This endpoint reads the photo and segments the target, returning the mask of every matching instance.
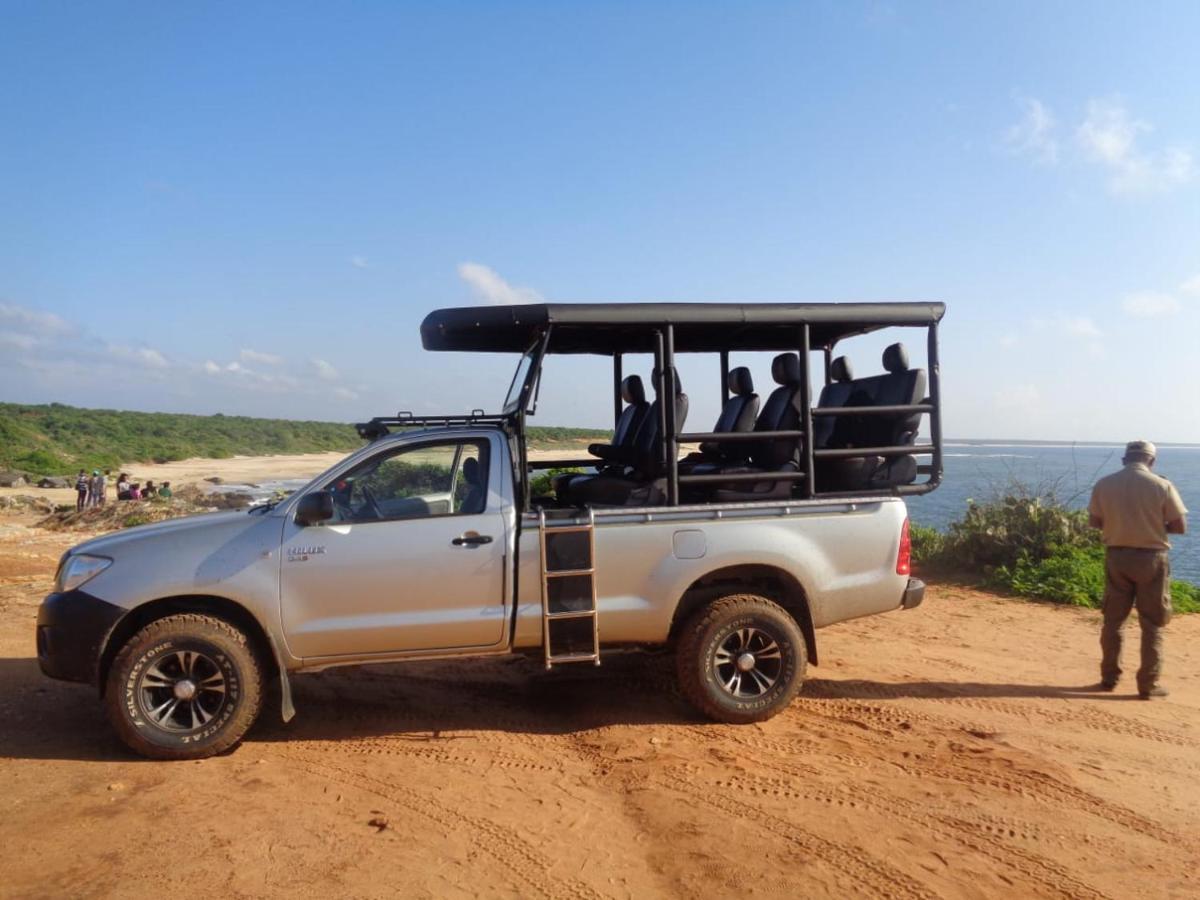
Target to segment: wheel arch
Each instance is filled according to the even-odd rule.
[[[108,636],[97,665],[97,686],[100,696],[104,696],[108,675],[116,655],[128,640],[141,629],[153,622],[171,615],[182,613],[195,613],[219,618],[240,629],[246,636],[253,650],[268,674],[286,681],[286,675],[272,641],[259,621],[245,606],[228,598],[210,595],[176,595],[157,599],[140,605],[119,620]]]
[[[802,584],[789,572],[776,566],[765,564],[739,564],[716,569],[695,580],[685,591],[678,602],[670,627],[669,642],[674,644],[684,623],[698,611],[718,599],[731,593],[751,591],[760,593],[780,604],[798,624],[804,637],[809,664],[818,665],[818,659],[814,625],[807,594]]]

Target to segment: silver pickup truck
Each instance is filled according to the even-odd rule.
[[[600,664],[602,651],[673,645],[683,695],[716,721],[760,721],[785,708],[801,687],[806,665],[817,662],[816,630],[839,621],[920,604],[924,587],[909,571],[908,521],[903,496],[935,488],[941,471],[936,329],[944,310],[940,304],[572,304],[437,310],[421,327],[427,349],[512,350],[522,354],[502,412],[421,419],[403,413],[358,425],[368,444],[285,500],[247,510],[183,518],[106,535],[72,548],[61,560],[54,589],[38,611],[37,651],[45,675],[96,685],[118,736],[145,756],[169,759],[201,758],[232,748],[253,724],[271,680],[278,681],[285,721],[294,714],[289,677],[337,665],[520,653],[538,656],[547,668],[569,663]],[[525,421],[536,409],[537,387],[547,355],[582,352],[613,356],[614,428],[612,442],[591,446],[585,458],[530,461],[525,446]],[[846,359],[831,354],[842,338],[889,326],[926,329],[930,395],[924,370],[910,367],[902,344],[887,347],[882,374],[855,379]],[[687,403],[674,362],[680,352],[712,352],[720,359],[722,414],[711,432],[685,432]],[[748,367],[729,367],[729,352],[774,350],[772,394],[760,405]],[[621,371],[626,353],[653,353],[655,401],[647,402],[640,377]],[[826,377],[816,406],[811,398],[809,357],[824,351]],[[914,440],[924,416],[930,417],[931,442]]]

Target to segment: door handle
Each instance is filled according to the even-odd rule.
[[[479,545],[491,543],[493,541],[493,537],[489,535],[466,534],[452,539],[452,544],[457,546],[472,545]]]

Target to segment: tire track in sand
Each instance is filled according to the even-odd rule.
[[[576,900],[602,900],[604,896],[585,883],[574,879],[558,879],[550,876],[551,865],[549,860],[522,840],[514,830],[481,817],[466,814],[411,788],[291,751],[278,751],[280,756],[291,761],[299,768],[317,777],[370,793],[402,808],[407,812],[415,812],[438,825],[447,833],[467,833],[476,849],[489,855],[516,878],[525,891],[544,898],[570,897]]]
[[[718,793],[701,789],[692,781],[671,773],[666,773],[654,779],[656,783],[685,795],[694,804],[704,806],[753,826],[795,846],[810,860],[828,863],[832,868],[854,881],[860,889],[854,896],[867,895],[898,900],[936,900],[937,895],[916,880],[885,862],[870,855],[860,848],[843,846],[808,831],[798,824],[757,807],[752,809],[753,816],[748,816],[746,803],[732,800]]]
[[[965,821],[952,816],[929,813],[919,804],[888,794],[867,790],[857,785],[844,784],[837,790],[820,789],[807,790],[790,780],[747,775],[737,775],[711,783],[713,787],[761,796],[776,796],[788,799],[801,799],[833,806],[847,806],[882,813],[893,819],[909,823],[924,833],[930,833],[957,844],[1010,870],[1058,895],[1075,900],[1104,900],[1108,896],[1072,875],[1067,869],[1043,856],[1009,844]],[[779,769],[784,767],[764,765],[765,768]]]

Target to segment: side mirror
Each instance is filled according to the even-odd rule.
[[[315,525],[332,518],[334,514],[333,496],[328,492],[323,491],[304,495],[300,500],[296,508],[295,519],[300,526],[308,526]]]

